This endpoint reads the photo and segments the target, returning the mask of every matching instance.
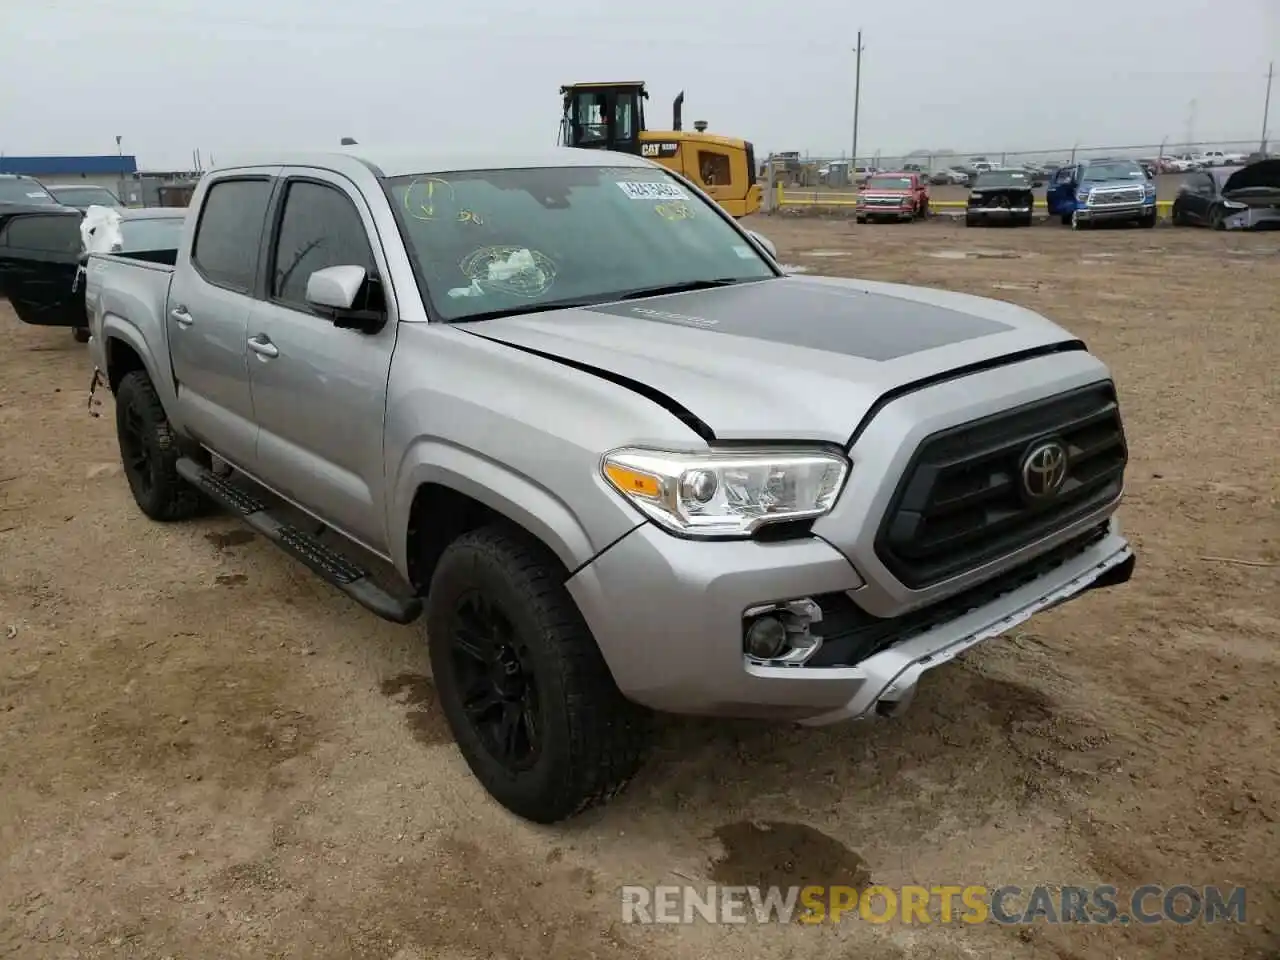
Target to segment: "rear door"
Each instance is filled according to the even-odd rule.
[[[47,326],[86,327],[83,285],[76,282],[81,250],[80,217],[74,210],[45,213],[33,212],[12,215],[4,218],[0,227],[0,290],[9,300],[20,320],[29,324]]]
[[[255,472],[257,432],[248,375],[248,322],[258,288],[260,253],[270,199],[275,183],[274,170],[218,177],[205,188],[191,242],[179,253],[164,318],[180,410],[187,428],[202,442],[243,471]]]

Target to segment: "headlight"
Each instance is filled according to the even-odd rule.
[[[1155,184],[1151,183],[1144,184],[1144,187],[1146,196],[1150,197],[1155,196],[1156,192],[1156,188]]]
[[[690,454],[625,448],[605,455],[601,464],[602,475],[617,491],[649,518],[676,534],[700,537],[746,537],[765,524],[816,517],[828,512],[833,506],[846,480],[850,464],[841,454],[818,450],[751,450]]]
[[[1247,204],[1243,202],[1232,200],[1224,200],[1223,203],[1224,208],[1241,210],[1249,208]]]
[[[1091,191],[1086,189],[1077,190],[1076,199],[1082,202],[1086,202],[1089,200]]]

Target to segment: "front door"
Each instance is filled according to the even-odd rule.
[[[256,472],[257,433],[248,375],[248,322],[258,284],[259,262],[268,208],[274,182],[270,172],[254,176],[239,175],[213,180],[205,193],[189,254],[180,252],[168,299],[167,333],[181,419],[194,436],[232,464],[251,473]]]
[[[0,228],[0,294],[7,297],[22,322],[35,325],[81,328],[87,326],[83,283],[77,282],[81,245],[80,226],[81,218],[77,212],[19,214],[7,217]]]
[[[333,266],[358,264],[372,277],[390,276],[370,237],[377,237],[372,214],[364,200],[340,178],[322,171],[290,171],[273,218],[276,240],[267,259],[267,287],[250,320],[250,379],[259,428],[258,459],[262,478],[280,492],[354,540],[382,555],[389,550],[384,515],[383,428],[387,379],[397,331],[392,293],[375,280],[363,295],[380,296],[387,306],[387,321],[376,333],[340,328],[306,303],[307,280],[314,271]]]
[[[1211,175],[1204,172],[1189,175],[1185,184],[1186,189],[1181,198],[1181,208],[1186,217],[1195,223],[1205,223],[1209,221],[1210,211],[1215,198],[1215,186]]]
[[[1057,216],[1070,212],[1074,209],[1073,196],[1075,188],[1075,167],[1064,167],[1055,172],[1046,189],[1046,205],[1050,215]]]

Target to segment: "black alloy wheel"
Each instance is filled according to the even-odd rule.
[[[528,770],[536,763],[540,749],[541,724],[539,718],[538,684],[529,647],[518,637],[511,621],[492,600],[479,591],[472,591],[459,598],[454,608],[450,640],[451,664],[464,711],[482,744],[493,759],[512,772]]]

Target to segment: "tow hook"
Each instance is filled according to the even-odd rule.
[[[88,396],[87,407],[90,417],[99,418],[100,414],[95,407],[100,406],[100,401],[95,400],[95,394],[98,387],[103,381],[101,370],[95,366],[92,377]]]

